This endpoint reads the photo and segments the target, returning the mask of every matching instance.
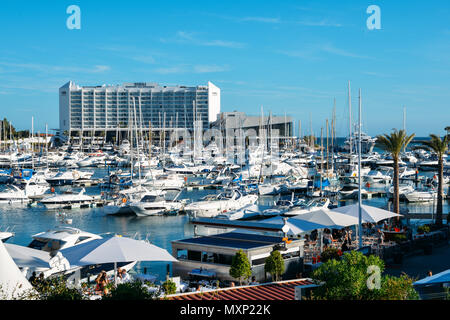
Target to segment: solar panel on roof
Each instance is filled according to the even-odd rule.
[[[225,233],[223,234],[193,238],[180,240],[180,242],[198,244],[219,246],[226,247],[234,248],[249,249],[272,245],[280,243],[283,239],[281,237],[277,237],[260,235],[239,233]]]

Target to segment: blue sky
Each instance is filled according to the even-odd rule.
[[[18,129],[29,129],[34,115],[36,130],[44,130],[46,122],[50,128],[58,127],[58,88],[70,80],[82,85],[115,84],[126,82],[156,82],[166,85],[201,85],[211,81],[222,89],[222,111],[238,110],[257,115],[263,106],[265,112],[281,115],[287,114],[302,122],[303,133],[309,132],[310,117],[314,132],[319,134],[327,118],[331,120],[333,102],[336,98],[337,133],[342,136],[348,133],[348,112],[347,83],[351,80],[353,117],[357,118],[358,88],[362,90],[364,130],[371,135],[390,132],[391,128],[402,128],[404,105],[407,112],[407,129],[419,136],[443,132],[444,127],[450,125],[450,2],[435,0],[406,2],[402,1],[282,1],[120,1],[33,1],[25,2],[2,0],[0,6],[0,117],[8,117]],[[73,3],[81,8],[81,30],[68,30],[66,8]],[[366,8],[374,4],[381,8],[381,30],[368,30]]]

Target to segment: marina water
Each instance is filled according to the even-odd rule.
[[[0,207],[0,229],[10,228],[16,235],[7,242],[22,245],[28,245],[32,240],[31,236],[58,226],[69,226],[100,235],[113,234],[143,239],[147,239],[152,243],[171,252],[171,241],[187,238],[194,236],[194,227],[189,221],[189,215],[139,217],[133,216],[120,216],[108,215],[107,211],[102,207],[66,210],[48,210],[43,205],[30,206],[6,206]],[[134,268],[137,273],[153,274],[160,280],[165,280],[168,264],[160,262],[138,262]],[[434,213],[436,204],[432,202],[421,204],[409,204],[402,201],[401,208],[407,208],[410,213]],[[222,190],[199,190],[189,191],[183,190],[178,198],[194,201],[212,193],[217,193]],[[388,198],[382,197],[363,200],[363,203],[379,207],[386,207]],[[261,196],[257,203],[261,205],[271,205],[280,196]],[[93,179],[101,178],[107,175],[107,168],[96,168]],[[100,194],[100,189],[96,186],[86,188],[86,194]],[[73,220],[70,225],[64,223],[60,217],[59,213],[65,213],[65,218]],[[339,206],[350,204],[357,200],[349,200],[345,202],[340,201]],[[444,213],[449,211],[448,201],[444,201]],[[177,195],[177,191],[168,191],[168,197]],[[411,220],[411,224],[423,223],[426,221]],[[287,194],[284,198],[291,198]]]

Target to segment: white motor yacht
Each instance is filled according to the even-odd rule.
[[[139,217],[149,216],[160,215],[168,213],[177,212],[181,210],[183,206],[183,202],[177,201],[176,199],[181,192],[177,196],[174,200],[166,200],[163,194],[160,190],[156,190],[145,193],[139,201],[133,202],[129,204],[130,209]]]
[[[415,190],[404,194],[406,195],[405,196],[405,197],[408,202],[426,202],[433,201],[437,199],[437,192],[433,190]]]
[[[94,203],[96,199],[92,196],[85,195],[85,189],[83,188],[78,194],[67,192],[63,194],[57,194],[44,198],[39,202],[49,209],[64,208],[77,208],[88,207]]]
[[[258,185],[258,191],[259,195],[276,195],[280,193],[281,191],[281,183],[275,184],[269,183],[266,183]]]
[[[328,208],[330,201],[328,198],[322,198],[320,199],[313,199],[306,203],[301,203],[301,202],[296,205],[289,210],[283,213],[284,215],[289,216],[299,215],[319,210]]]
[[[75,173],[71,171],[63,171],[57,173],[53,176],[46,178],[47,183],[48,183],[53,186],[67,185],[71,185],[76,179],[76,177],[77,177]]]
[[[173,174],[166,174],[154,175],[152,180],[151,175],[147,174],[147,180],[142,185],[154,187],[155,189],[170,190],[179,190],[183,188],[185,184],[185,180],[183,176],[176,174],[171,173]]]
[[[219,214],[224,213],[230,211],[237,210],[249,204],[255,204],[258,199],[258,196],[253,194],[244,194],[237,190],[231,190],[233,191],[221,193],[217,195],[209,195],[203,198],[202,200],[186,205],[184,209],[186,213],[193,217],[214,217]]]
[[[77,164],[77,166],[81,168],[84,167],[95,167],[101,165],[103,165],[106,159],[107,159],[107,155],[106,154],[101,152],[101,153],[92,154],[79,161]]]
[[[49,253],[51,257],[55,256],[60,250],[79,245],[94,240],[103,238],[99,235],[81,230],[76,228],[63,226],[65,227],[60,227],[36,234],[32,236],[32,242],[28,244],[28,247],[37,250],[41,250]],[[114,267],[112,263],[102,264],[82,267],[80,271],[81,273],[81,279],[87,280],[90,275],[95,276],[102,270],[108,271],[110,273],[114,271]],[[34,270],[30,270],[27,272],[35,271],[38,273],[43,272],[45,278],[56,272],[61,272],[56,268],[52,268],[37,268]],[[131,269],[137,262],[123,262],[117,264],[117,267],[125,268],[127,270]],[[72,273],[74,269],[70,269],[65,273]]]
[[[413,185],[409,184],[399,184],[399,197],[402,198],[400,199],[405,198],[406,194],[415,191],[415,189]],[[387,191],[387,194],[388,198],[392,198],[393,196],[394,190],[394,186],[390,186]]]
[[[0,204],[6,205],[19,204],[26,204],[31,201],[30,200],[25,193],[25,190],[18,187],[19,186],[13,185],[6,185],[1,189],[3,189],[0,193]]]
[[[400,179],[414,176],[416,175],[416,171],[417,170],[406,167],[400,167],[399,170],[399,177]]]

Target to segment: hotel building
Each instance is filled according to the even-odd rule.
[[[136,124],[146,132],[151,125],[152,131],[170,130],[176,128],[186,128],[190,130],[194,128],[194,120],[201,121],[203,129],[209,128],[209,123],[217,120],[217,116],[220,112],[220,89],[210,82],[205,86],[190,87],[186,86],[162,86],[155,83],[125,83],[121,85],[80,86],[71,81],[59,88],[59,108],[60,128],[62,132],[66,131],[77,135],[81,132],[84,135],[93,133],[104,132],[111,137],[118,132],[125,132],[129,130],[131,124]]]

